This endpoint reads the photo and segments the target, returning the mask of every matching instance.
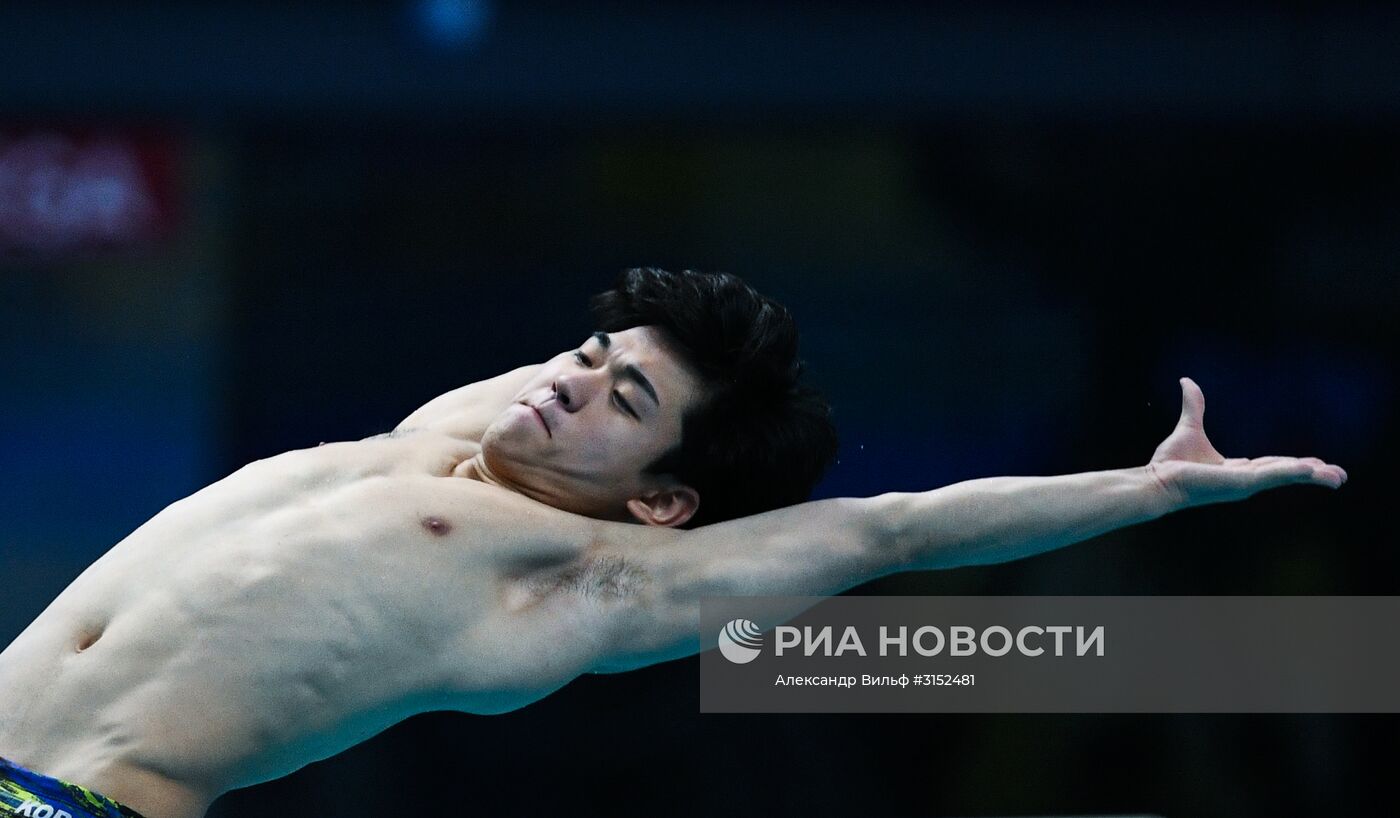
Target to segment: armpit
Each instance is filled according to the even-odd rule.
[[[649,583],[650,577],[644,570],[620,556],[614,555],[599,555],[579,560],[560,570],[544,575],[528,578],[525,583],[533,591],[542,596],[559,592],[570,592],[586,598],[597,599],[625,599],[635,596]]]

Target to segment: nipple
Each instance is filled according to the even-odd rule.
[[[421,519],[421,524],[425,530],[436,536],[444,536],[451,532],[452,528],[451,524],[442,518],[437,516],[429,516]]]

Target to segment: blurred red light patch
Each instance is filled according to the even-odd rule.
[[[109,251],[146,247],[171,235],[180,220],[179,144],[173,135],[147,129],[59,127],[0,128],[0,258],[60,261]]]

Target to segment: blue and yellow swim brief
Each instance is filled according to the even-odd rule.
[[[141,818],[140,814],[83,787],[38,774],[0,758],[0,818]]]

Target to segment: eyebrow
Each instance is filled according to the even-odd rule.
[[[635,364],[629,364],[622,369],[625,377],[633,382],[650,397],[655,404],[660,408],[660,400],[654,387],[649,380]],[[612,340],[607,332],[598,331],[593,333],[591,337],[599,342],[604,349],[609,349]]]
[[[629,364],[623,368],[624,375],[650,396],[653,402],[659,407],[660,402],[654,387],[637,366],[633,364]]]

